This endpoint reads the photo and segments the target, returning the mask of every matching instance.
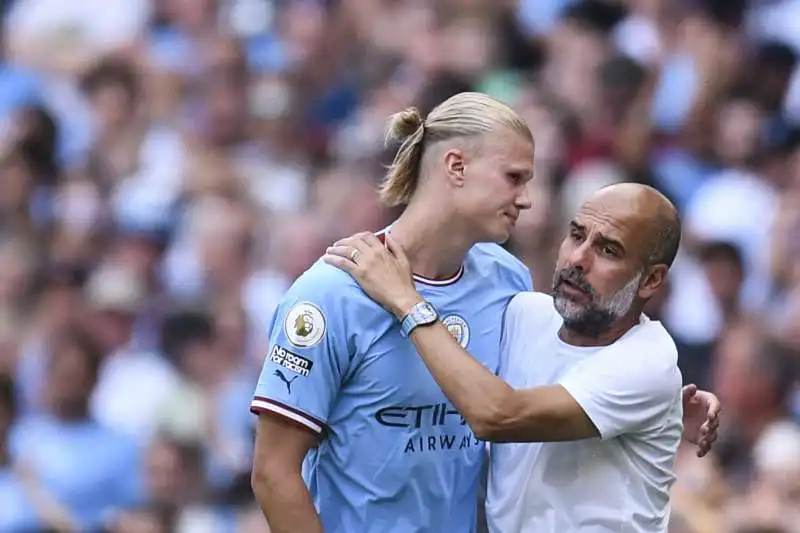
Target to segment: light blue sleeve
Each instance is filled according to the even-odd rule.
[[[473,249],[476,254],[477,260],[493,264],[495,268],[493,278],[498,290],[504,290],[511,289],[517,292],[529,292],[533,291],[532,277],[529,268],[517,257],[499,245],[492,243],[478,243]]]
[[[511,288],[515,294],[530,292],[534,291],[532,278],[532,274],[527,266],[516,258],[512,256],[510,261],[506,262],[505,267],[501,275],[507,287]]]
[[[513,254],[497,245],[493,245],[491,249],[501,266],[500,271],[500,275],[507,286],[518,292],[531,292],[534,290],[532,280],[532,273],[526,264]]]
[[[270,329],[268,350],[250,408],[256,414],[267,413],[280,416],[291,423],[298,424],[320,435],[324,434],[328,416],[350,365],[352,351],[345,328],[344,301],[349,295],[347,285],[337,283],[338,278],[319,274],[318,269],[313,268],[295,282],[281,301],[274,315]]]
[[[532,279],[532,274],[529,268],[520,262],[518,269],[518,274],[521,292],[533,292],[534,290]]]

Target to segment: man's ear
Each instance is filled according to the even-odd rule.
[[[444,155],[445,170],[449,181],[454,185],[458,187],[463,186],[465,177],[465,155],[462,150],[454,149],[449,149]]]
[[[638,296],[643,299],[649,299],[665,285],[667,280],[669,268],[664,264],[657,264],[649,267],[645,270],[645,275],[643,281],[640,285],[638,293]]]

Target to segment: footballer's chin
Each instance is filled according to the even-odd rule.
[[[498,244],[502,244],[508,241],[512,235],[515,228],[517,219],[509,215],[503,214],[492,229],[492,241]]]
[[[493,232],[492,232],[491,236],[486,239],[487,242],[492,242],[498,244],[503,244],[507,242],[510,238],[512,234],[512,230],[505,228],[500,228]]]
[[[482,237],[478,239],[478,242],[490,242],[498,244],[502,244],[509,240],[512,234],[516,224],[516,219],[507,215],[502,215],[498,217],[493,217],[484,223],[478,228]]]

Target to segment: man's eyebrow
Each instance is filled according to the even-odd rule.
[[[576,230],[583,231],[585,230],[585,226],[574,220],[570,221],[570,228]]]
[[[608,236],[601,234],[599,234],[598,240],[601,244],[606,245],[610,245],[619,249],[623,254],[626,253],[626,249],[622,242],[618,240]],[[575,220],[571,220],[570,223],[570,229],[585,232],[586,226]]]

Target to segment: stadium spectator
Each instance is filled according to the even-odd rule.
[[[186,310],[199,311],[216,323],[218,353],[250,392],[267,351],[266,336],[279,297],[326,246],[343,236],[382,228],[398,217],[376,201],[377,179],[394,154],[380,142],[386,119],[393,111],[414,105],[426,112],[453,94],[476,89],[505,101],[527,120],[536,140],[535,178],[527,185],[534,207],[520,218],[506,248],[531,269],[536,289],[547,289],[566,216],[601,185],[628,180],[655,186],[676,204],[688,229],[666,289],[653,298],[648,313],[661,320],[678,344],[684,379],[714,391],[719,384],[732,418],[724,425],[719,449],[695,462],[691,449],[681,450],[675,488],[675,525],[693,533],[727,533],[731,517],[752,514],[748,527],[776,527],[762,510],[786,501],[774,482],[764,489],[754,447],[768,428],[752,421],[743,405],[771,415],[777,425],[800,421],[800,0],[7,0],[0,3],[0,373],[11,376],[17,401],[15,425],[47,408],[43,395],[56,332],[74,322],[105,342],[100,382],[112,383],[114,365],[132,371],[99,411],[130,412],[142,418],[109,417],[138,435],[145,451],[157,436],[158,408],[189,379],[171,356],[164,354],[159,336],[165,319]],[[138,279],[113,306],[138,301],[130,336],[121,334],[132,319],[120,313],[98,312],[96,281],[110,263]],[[208,504],[230,519],[219,531],[264,531],[253,497],[232,491]],[[731,344],[742,321],[769,349],[736,355]],[[143,372],[107,352],[129,341]],[[211,455],[211,440],[199,444],[204,466]],[[773,354],[780,362],[782,381],[776,384]],[[740,389],[749,368],[757,379]],[[780,526],[795,533],[800,520]],[[204,473],[197,481],[209,490],[210,480]]]

